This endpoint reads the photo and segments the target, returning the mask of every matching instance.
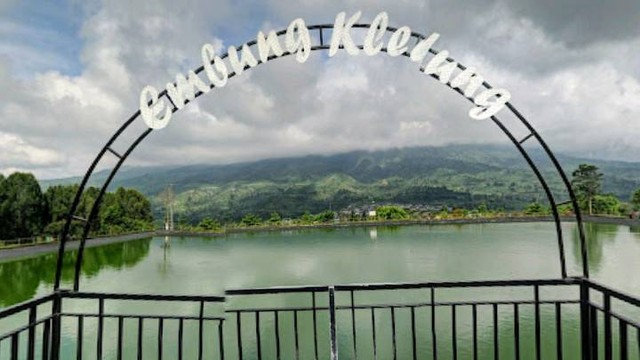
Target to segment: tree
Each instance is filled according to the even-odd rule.
[[[98,232],[103,233],[112,234],[122,232],[127,232],[145,230],[150,229],[153,220],[151,212],[151,207],[150,203],[146,197],[137,191],[132,189],[118,188],[115,193],[106,193],[99,212],[99,223]]]
[[[0,212],[5,223],[1,230],[0,237],[7,239],[23,237],[28,237],[40,234],[43,228],[46,216],[43,196],[39,184],[32,174],[16,172],[12,174],[5,179],[1,183],[2,190],[0,190],[2,202]]]
[[[57,222],[66,218],[68,212],[71,207],[74,197],[78,189],[78,185],[56,185],[48,188],[44,194],[44,202],[46,210],[46,219],[47,223]]]
[[[388,205],[384,205],[386,206],[381,206],[376,209],[376,213],[379,218],[389,220],[397,220],[409,218],[409,214],[402,208],[398,206]]]
[[[217,221],[208,217],[206,217],[201,220],[197,226],[199,229],[207,231],[215,231],[220,229],[221,228],[221,224]]]
[[[8,205],[6,202],[6,188],[5,184],[6,180],[4,176],[0,173],[0,239],[6,239],[8,238],[6,233],[9,228],[10,224],[10,216],[6,207]]]
[[[635,191],[632,195],[631,199],[631,203],[633,207],[633,210],[640,210],[640,188],[639,188],[635,190]]]
[[[540,204],[537,202],[532,202],[525,207],[523,211],[525,215],[546,215],[548,214],[548,210]]]
[[[595,196],[599,194],[603,175],[595,165],[587,164],[580,164],[578,169],[574,170],[572,174],[573,177],[571,183],[578,199],[586,205],[589,215],[593,214],[593,200]]]
[[[314,220],[320,222],[328,222],[332,221],[335,217],[336,213],[330,210],[326,210],[314,216]]]
[[[615,215],[619,215],[621,206],[619,199],[613,195],[609,194],[607,195],[596,195],[593,199],[593,207],[594,213],[599,214]]]
[[[262,221],[262,220],[259,216],[249,213],[251,214],[246,214],[241,220],[241,224],[245,226],[253,226],[260,225]]]
[[[272,212],[269,217],[268,221],[273,224],[279,224],[282,220],[282,219],[281,215],[277,212]]]

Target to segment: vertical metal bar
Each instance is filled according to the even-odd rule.
[[[591,334],[591,329],[590,331],[591,324],[589,314],[590,303],[589,296],[589,290],[588,283],[583,279],[580,283],[580,301],[581,345],[582,360],[591,360],[590,346]]]
[[[371,319],[372,329],[373,343],[374,359],[378,360],[377,359],[377,348],[376,329],[375,310],[374,306],[371,309]],[[640,330],[639,332],[639,340],[640,338]]]
[[[516,304],[514,304],[514,328],[515,356],[515,360],[520,360],[520,334],[519,313],[519,306],[516,302]]]
[[[430,292],[431,296],[431,330],[433,349],[433,360],[437,360],[437,348],[436,325],[436,317],[435,294],[435,288],[431,287]]]
[[[536,359],[541,360],[541,330],[540,309],[540,305],[539,286],[534,284],[534,304],[535,316],[534,320],[535,332],[535,343]]]
[[[36,324],[35,324],[37,317],[37,306],[32,306],[29,310],[29,319],[28,342],[28,350],[27,357],[29,360],[33,360],[35,356],[35,336]]]
[[[199,320],[198,318],[199,324],[198,346],[198,360],[202,360],[203,354],[203,343],[204,321],[204,301],[201,300],[199,306],[200,304],[199,311]]]
[[[241,321],[241,313],[239,310],[236,314],[236,322],[237,338],[238,356],[240,360],[244,359],[243,358],[242,349],[242,342]]]
[[[219,350],[220,360],[224,360],[224,343],[223,324],[223,320],[219,320],[218,323],[218,332],[219,346]]]
[[[592,355],[591,355],[594,360],[598,359],[598,339],[597,310],[595,307],[591,307],[590,311],[591,323],[591,337],[590,344],[591,342]]]
[[[605,360],[612,360],[612,342],[611,319],[611,310],[610,295],[605,293],[603,294],[604,310],[604,354]]]
[[[59,291],[53,299],[52,308],[52,312],[51,337],[51,352],[50,356],[51,360],[58,360],[60,356],[61,325],[61,317],[60,319],[62,295]]]
[[[498,313],[498,306],[497,304],[493,304],[493,331],[494,353],[494,358],[495,360],[499,360],[499,344]]]
[[[628,360],[628,346],[627,339],[628,341],[627,328],[627,324],[623,320],[619,320],[619,341],[620,339],[619,348],[620,352],[619,356],[620,360]]]
[[[143,358],[143,318],[139,316],[138,323],[138,335],[137,350],[138,360],[142,360]]]
[[[412,344],[412,348],[413,360],[417,360],[417,344],[416,337],[415,308],[414,306],[411,306],[411,324]]]
[[[276,351],[277,359],[279,360],[281,357],[281,346],[279,326],[279,311],[275,310],[274,313],[275,320],[274,323],[276,339]]]
[[[298,311],[294,309],[294,325],[295,345],[295,358],[299,360],[299,339],[298,320]]]
[[[97,339],[97,345],[96,356],[98,360],[102,359],[103,347],[103,337],[104,315],[104,299],[100,297],[98,304],[98,316]]]
[[[557,360],[563,360],[563,352],[562,329],[562,323],[561,306],[561,302],[556,302],[555,305],[556,328],[556,354]]]
[[[180,317],[178,327],[178,359],[181,360],[183,359],[183,350],[184,330],[184,319]]]
[[[452,327],[452,348],[453,360],[457,360],[458,357],[457,352],[457,315],[456,306],[455,303],[452,307],[451,311],[452,317],[451,321]]]
[[[315,291],[312,291],[312,298],[313,320],[313,324],[314,344],[314,348],[315,360],[318,360],[318,348],[317,327],[317,320],[316,299],[316,295]]]
[[[320,45],[323,46],[324,46],[324,45],[323,28],[321,27],[320,26],[319,31]]]
[[[159,318],[158,321],[158,350],[157,348],[158,355],[157,355],[159,360],[162,360],[163,354],[163,335],[164,331],[163,318]]]
[[[331,285],[328,290],[329,290],[329,304],[330,326],[330,331],[331,353],[331,360],[338,360],[337,338],[336,340],[337,331],[335,307],[335,288]]]
[[[11,360],[18,360],[19,348],[19,333],[14,333],[11,337]]]
[[[255,332],[256,336],[257,356],[259,360],[263,359],[262,358],[261,345],[260,322],[260,312],[256,311],[256,321]]]
[[[472,304],[472,323],[473,345],[473,359],[476,360],[478,359],[478,345],[477,340],[478,342],[477,335],[477,306],[476,304]]]
[[[392,339],[393,359],[396,360],[397,358],[397,345],[396,332],[395,311],[395,307],[392,306],[390,309],[391,313],[392,329]]]
[[[121,360],[123,356],[123,339],[124,323],[124,319],[121,315],[118,318],[118,329],[117,350],[117,360]]]
[[[51,332],[51,324],[52,320],[48,320],[44,322],[43,333],[42,356],[42,360],[48,360],[50,359],[50,355],[49,350],[50,352]]]
[[[352,324],[353,349],[354,359],[357,359],[357,347],[356,326],[355,307],[354,294],[354,290],[351,290],[350,293],[351,306]]]
[[[83,356],[83,347],[84,319],[84,315],[79,315],[78,318],[77,328],[78,330],[77,340],[76,355],[77,360],[82,360]]]

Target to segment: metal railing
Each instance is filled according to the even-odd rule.
[[[59,292],[0,311],[0,359],[150,359],[474,359],[491,357],[495,359],[640,359],[640,299],[613,290],[596,282],[579,278],[553,280],[491,281],[316,286],[229,290],[225,297],[115,294]]]

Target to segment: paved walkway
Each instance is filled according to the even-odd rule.
[[[42,254],[54,252],[57,252],[59,247],[59,243],[41,244],[0,250],[0,261],[12,259],[36,256]],[[147,232],[145,233],[141,233],[109,237],[105,237],[90,239],[87,240],[86,245],[88,247],[102,246],[108,244],[139,239],[154,236],[155,232]],[[80,243],[79,239],[67,243],[66,250],[74,250],[78,248]]]

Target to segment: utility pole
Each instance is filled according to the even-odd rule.
[[[166,188],[164,192],[164,201],[165,213],[164,230],[167,231],[174,231],[174,208],[173,208],[175,196],[173,190],[173,184],[169,184]]]

